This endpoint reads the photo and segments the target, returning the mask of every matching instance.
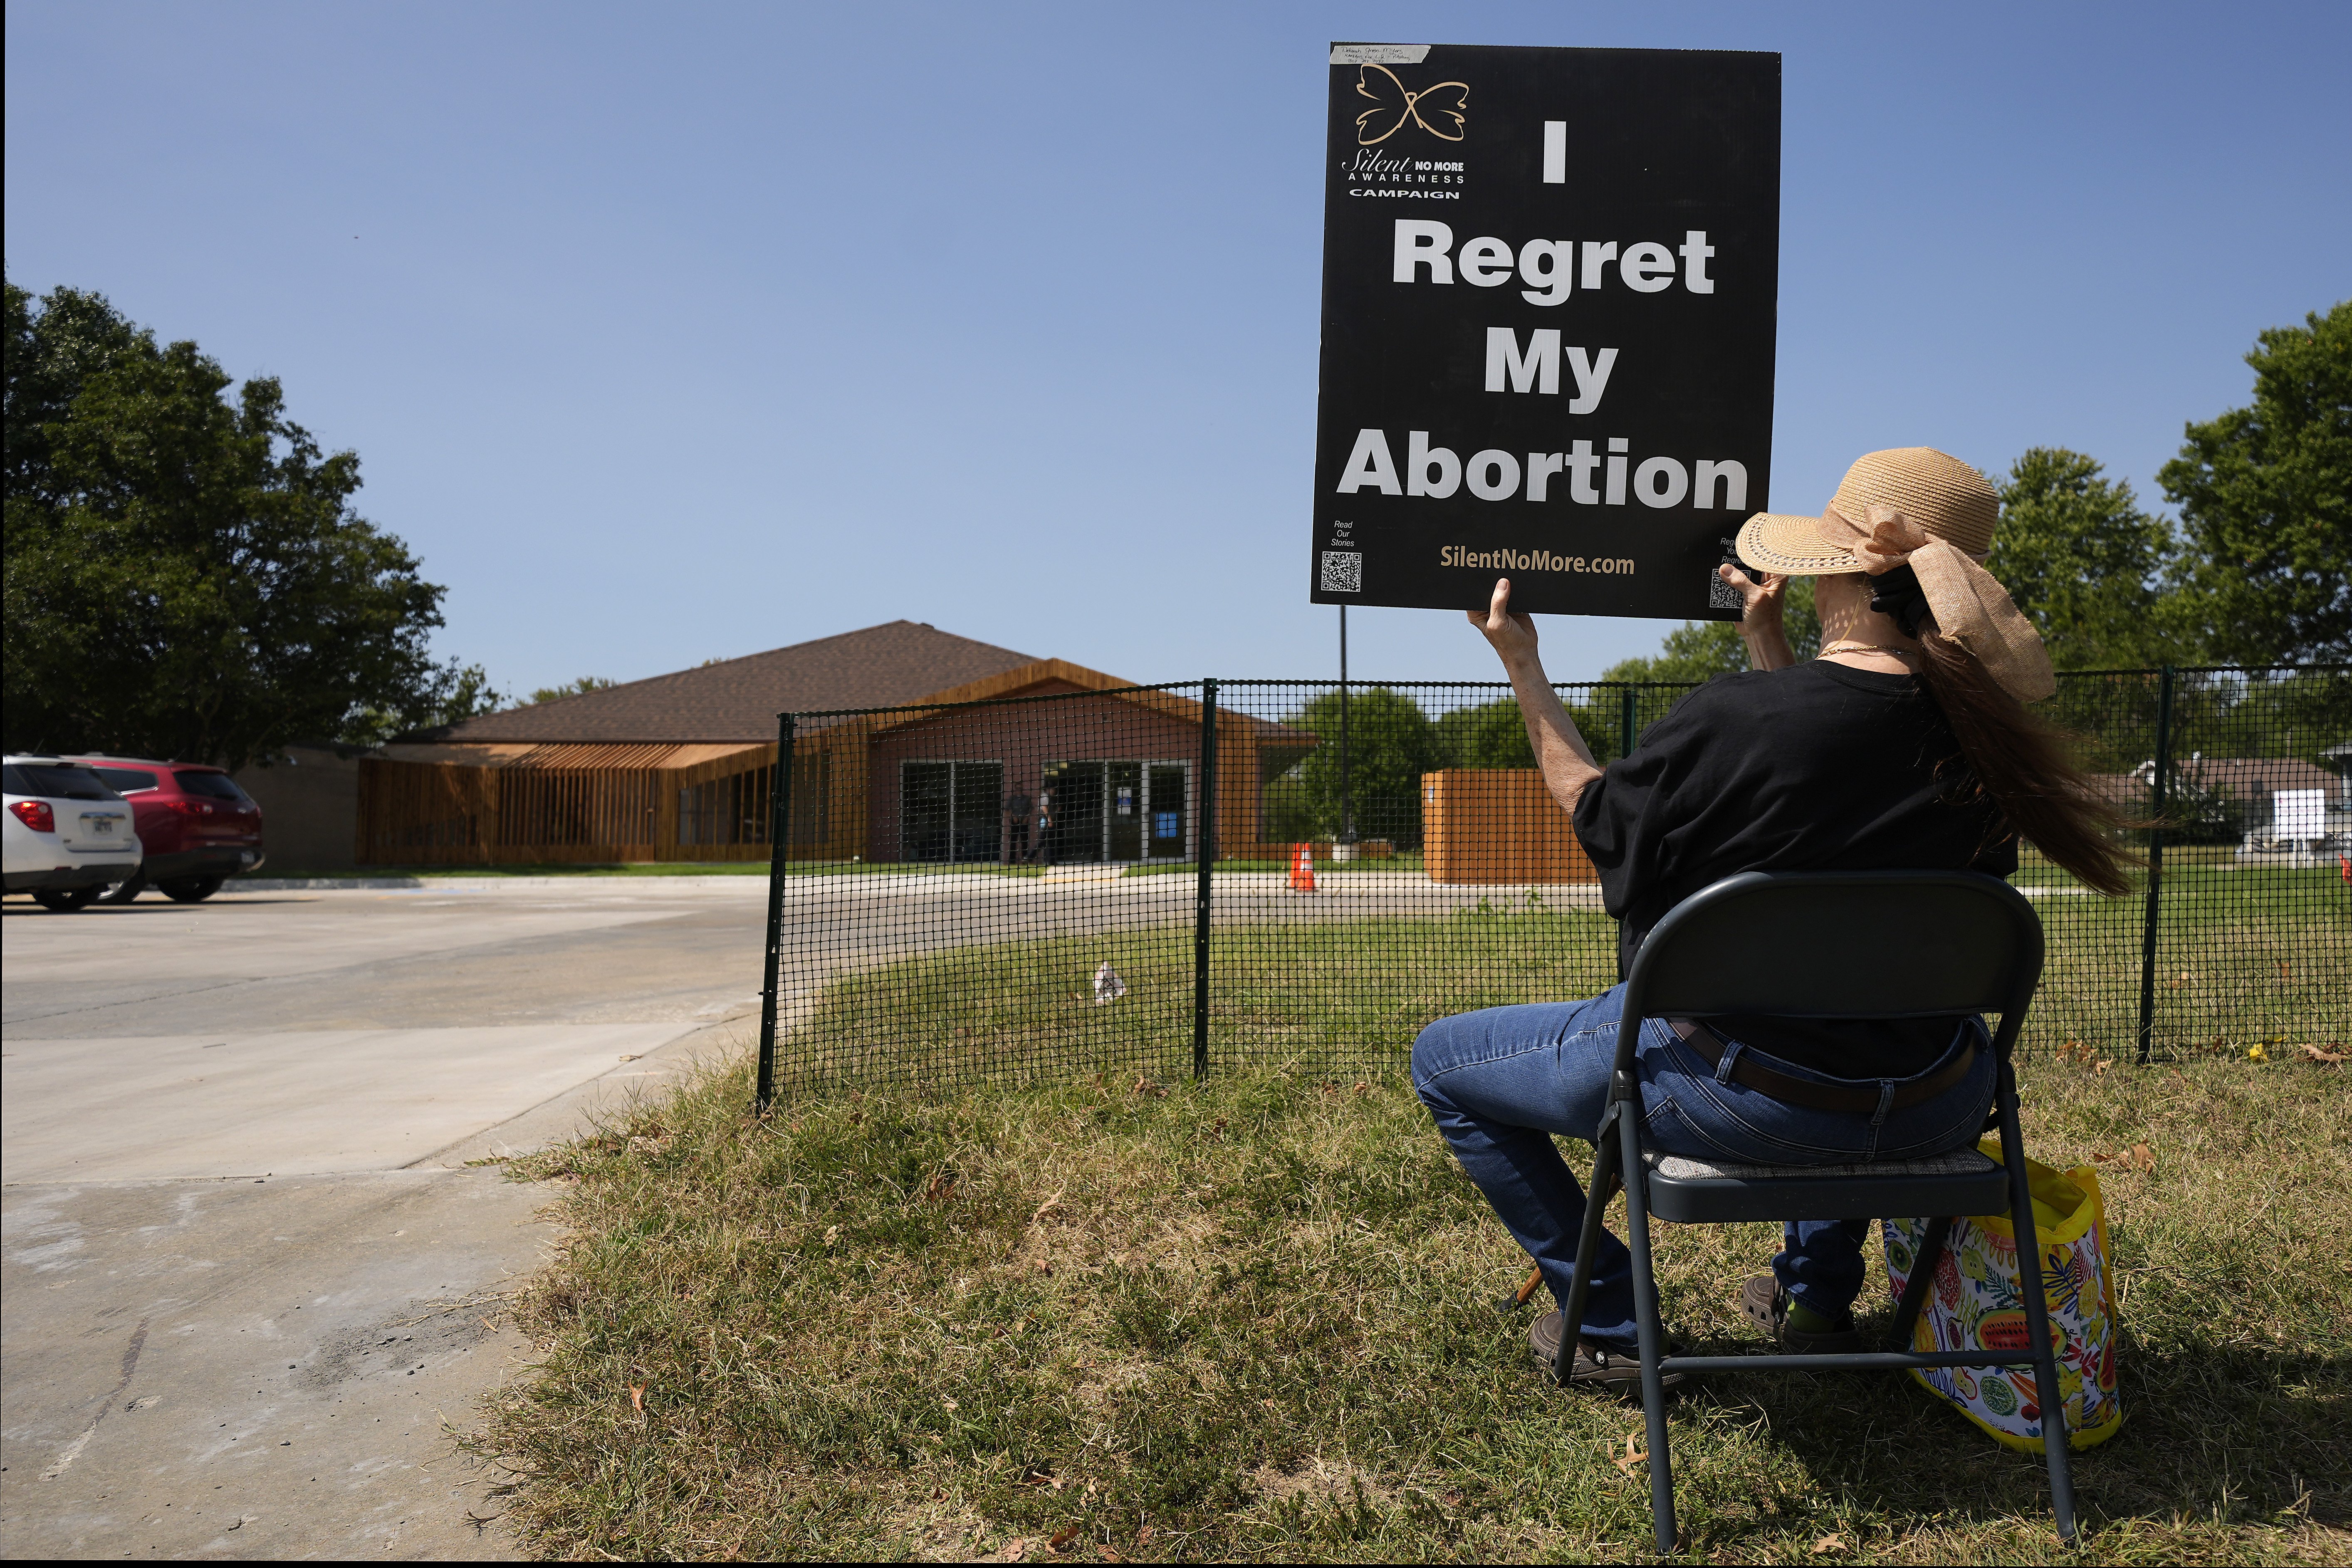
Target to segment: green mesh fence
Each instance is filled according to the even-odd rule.
[[[1567,820],[1544,791],[1507,685],[1228,680],[1039,695],[999,702],[785,717],[789,789],[778,792],[768,1009],[761,1034],[762,1095],[836,1085],[1116,1077],[1162,1081],[1212,1067],[1284,1064],[1340,1079],[1398,1070],[1427,1022],[1470,1007],[1595,994],[1616,982],[1615,930]],[[2203,1049],[2341,1050],[2352,1027],[2352,669],[2116,671],[2065,676],[2051,712],[2126,815],[2161,825],[2131,836],[2151,864],[2130,896],[2099,897],[2025,847],[2015,882],[2041,911],[2050,952],[2026,1048],[2076,1047],[2110,1059]],[[1585,684],[1558,689],[1602,762],[1623,754],[1690,688]]]

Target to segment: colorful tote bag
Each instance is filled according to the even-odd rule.
[[[2070,1446],[2078,1451],[2097,1445],[2119,1430],[2122,1415],[2116,1384],[2116,1325],[2102,1200],[2095,1173],[2086,1166],[2063,1173],[2027,1162],[2048,1311]],[[1955,1218],[1914,1332],[1917,1351],[2024,1350],[2030,1343],[2013,1227],[2006,1214]],[[1910,1375],[2002,1443],[2021,1449],[2040,1449],[2043,1428],[2033,1369],[2029,1365],[2009,1368],[1914,1368]],[[1884,1220],[1884,1246],[1892,1292],[1899,1301],[1924,1238],[1927,1219]],[[1979,1148],[1998,1163],[2002,1158],[1997,1137],[1986,1137]]]

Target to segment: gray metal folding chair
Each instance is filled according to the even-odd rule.
[[[1646,937],[1628,976],[1609,1103],[1595,1135],[1596,1155],[1556,1374],[1565,1381],[1612,1181],[1625,1189],[1657,1550],[1671,1554],[1677,1542],[1662,1378],[1665,1373],[2020,1366],[2033,1367],[2056,1524],[2068,1542],[2076,1535],[2064,1415],[2040,1268],[2021,1268],[2032,1349],[2014,1352],[1911,1351],[1913,1331],[1954,1215],[2008,1212],[2022,1260],[2039,1258],[2011,1056],[2043,963],[2042,932],[2032,906],[2007,883],[1971,872],[1744,873],[1712,884],[1678,905]],[[1993,1120],[2000,1131],[2002,1164],[1969,1149],[1927,1161],[1828,1167],[1728,1166],[1667,1157],[1643,1149],[1635,1048],[1643,1019],[1731,1016],[1889,1019],[1999,1012]],[[1649,1215],[1681,1224],[1924,1216],[1931,1219],[1885,1351],[1836,1354],[1664,1355],[1649,1239]]]

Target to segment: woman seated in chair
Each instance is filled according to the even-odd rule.
[[[1725,564],[1720,575],[1744,595],[1742,631],[1755,669],[1710,680],[1649,729],[1631,756],[1600,767],[1543,672],[1532,620],[1509,609],[1510,583],[1497,581],[1488,612],[1470,614],[1509,672],[1544,779],[1595,866],[1626,967],[1648,931],[1679,901],[1721,878],[1749,870],[1972,868],[2002,876],[2015,871],[2019,838],[2100,893],[2124,892],[2128,858],[2109,835],[2118,819],[2024,704],[2053,694],[2052,668],[2037,633],[1982,566],[1999,516],[1998,495],[1977,469],[1929,447],[1874,452],[1855,462],[1821,518],[1757,514],[1740,528],[1737,553],[1760,581]],[[1973,1145],[1987,1120],[1996,1066],[1981,1020],[1832,1021],[1725,1017],[1706,1023],[1648,1019],[1637,1050],[1645,1146],[1712,1161],[1799,1165],[1912,1159]],[[1412,1056],[1415,1086],[1458,1158],[1563,1304],[1569,1298],[1584,1196],[1551,1138],[1593,1136],[1605,1106],[1624,987],[1588,1000],[1493,1008],[1442,1019],[1422,1032]],[[1860,1348],[1850,1309],[1863,1284],[1865,1221],[1790,1224],[1771,1276],[1743,1286],[1742,1310],[1784,1350],[1803,1354]],[[1603,1234],[1570,1380],[1613,1388],[1639,1384],[1629,1250]],[[1819,658],[1797,664],[1780,623],[1782,588],[1791,574],[1813,574],[1823,642]],[[1861,964],[1902,963],[1866,931],[1823,931]],[[1564,1312],[1539,1317],[1529,1335],[1538,1363],[1554,1365]]]

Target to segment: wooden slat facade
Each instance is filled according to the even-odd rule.
[[[767,860],[776,749],[772,743],[684,767],[484,765],[369,758],[360,763],[355,858],[371,865],[457,865]],[[847,860],[865,853],[862,791],[846,788],[859,774],[835,763],[836,744],[820,741],[796,748],[793,858]]]
[[[1531,769],[1443,770],[1422,774],[1424,867],[1432,881],[1454,884],[1522,884],[1595,882],[1599,876],[1573,830],[1572,820],[1553,800],[1539,771]]]
[[[356,859],[370,866],[767,860],[777,747],[767,745],[568,743],[530,746],[405,746],[360,763]],[[1201,702],[1173,692],[1133,690],[1114,678],[1059,660],[1044,660],[938,694],[919,706],[807,721],[794,742],[789,858],[806,861],[870,860],[877,848],[897,854],[896,816],[877,846],[873,809],[896,813],[895,798],[876,795],[871,765],[888,763],[894,736],[940,720],[943,710],[1009,696],[1110,694],[1154,717],[1168,735],[1152,753],[1197,758]],[[1263,784],[1315,745],[1314,737],[1229,712],[1220,717],[1218,752],[1221,855],[1228,858],[1280,855],[1285,847],[1257,843]],[[1050,724],[1053,705],[1041,705],[1037,721]]]

